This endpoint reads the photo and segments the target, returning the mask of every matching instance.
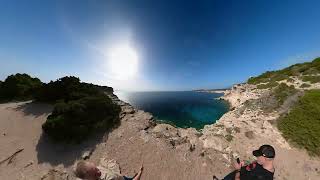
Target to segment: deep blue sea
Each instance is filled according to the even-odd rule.
[[[211,124],[216,122],[222,115],[228,111],[228,104],[226,101],[213,99],[223,95],[219,93],[208,93],[189,91],[179,91],[175,92],[171,91],[165,92],[133,92],[115,91],[114,93],[122,100],[129,103],[135,107],[144,111],[152,113],[156,120],[160,121],[164,121],[179,127],[187,128],[188,127],[193,127],[199,129],[203,128],[207,124]]]

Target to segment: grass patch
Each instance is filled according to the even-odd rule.
[[[296,93],[297,91],[294,87],[293,85],[289,86],[284,83],[281,83],[280,85],[273,90],[273,94],[277,101],[278,101],[278,104],[280,107],[287,98],[288,97]]]
[[[320,76],[302,76],[302,81],[307,82],[309,82],[313,84],[313,83],[317,83],[320,82]]]
[[[311,85],[307,83],[304,83],[300,85],[300,88],[307,88],[311,86]]]
[[[320,156],[320,90],[311,90],[306,92],[304,96],[300,98],[298,102],[290,112],[286,115],[280,118],[278,122],[278,128],[282,133],[284,137],[292,143],[306,149],[311,155],[315,155]]]

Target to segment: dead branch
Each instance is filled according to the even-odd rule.
[[[20,149],[13,153],[12,155],[1,161],[0,160],[0,165],[8,160],[9,160],[8,164],[10,164],[12,160],[16,155],[24,150],[24,148],[23,148],[21,149]]]

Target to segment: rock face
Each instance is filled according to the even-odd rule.
[[[208,136],[204,138],[203,139],[204,148],[211,148],[220,152],[223,152],[228,146],[228,142],[217,136],[213,136],[215,135],[211,136]]]
[[[278,155],[275,161],[277,168],[275,176],[278,179],[316,179],[320,175],[316,172],[308,171],[308,173],[296,170],[292,170],[292,166],[299,166],[299,169],[304,169],[303,165],[296,164],[296,160],[303,162],[307,158],[310,165],[309,169],[313,169],[320,165],[320,160],[313,160],[305,152],[291,147],[281,135],[277,128],[272,124],[279,116],[279,112],[263,112],[259,106],[263,105],[264,99],[268,97],[269,90],[265,89],[256,89],[256,85],[242,84],[236,84],[231,89],[225,91],[221,99],[227,100],[230,104],[231,110],[225,114],[213,125],[207,125],[200,131],[190,128],[187,129],[177,128],[167,124],[157,124],[153,121],[151,126],[145,125],[145,128],[139,128],[141,132],[141,137],[144,141],[149,143],[155,140],[159,140],[165,142],[165,146],[172,147],[176,152],[175,156],[179,156],[182,152],[197,153],[198,158],[206,158],[210,161],[223,165],[224,169],[222,175],[229,171],[228,168],[234,159],[239,157],[243,160],[252,160],[252,151],[263,144],[270,144],[275,147]],[[257,100],[258,103],[251,105],[249,109],[245,102],[248,100]],[[203,166],[214,168],[207,161]],[[183,162],[193,159],[185,156]],[[130,114],[131,110],[125,110],[126,114]],[[140,117],[146,118],[141,113]],[[286,159],[290,156],[290,160]]]
[[[313,169],[320,164],[320,160],[311,158],[305,151],[291,147],[281,134],[275,125],[275,123],[281,112],[287,107],[280,107],[280,111],[264,111],[261,106],[269,105],[264,102],[268,97],[271,91],[267,89],[256,89],[255,85],[243,84],[232,86],[232,89],[226,91],[225,95],[222,98],[230,102],[231,106],[233,109],[221,117],[216,124],[205,126],[202,137],[205,148],[213,148],[226,154],[226,158],[231,157],[240,156],[241,159],[251,160],[252,156],[252,151],[263,144],[270,144],[275,147],[277,155],[275,159],[276,168],[275,179],[318,179],[319,174],[315,172],[303,172],[303,164],[298,164],[295,162],[304,162],[303,158],[308,159],[308,163]],[[226,143],[215,136],[225,137],[230,135],[233,137],[231,141]],[[248,100],[258,103],[253,103],[249,105],[245,102]],[[288,98],[288,102],[292,99]],[[285,106],[287,102],[283,102]],[[312,86],[317,88],[317,85]],[[294,170],[291,168],[295,166]],[[214,146],[215,143],[218,146]]]
[[[89,159],[91,155],[93,150],[91,148],[90,150],[84,151],[82,155],[82,159],[85,160]]]
[[[229,102],[231,107],[231,108],[238,107],[242,104],[247,100],[252,99],[256,99],[260,97],[261,92],[257,93],[253,92],[253,90],[255,87],[254,85],[246,84],[236,84],[238,85],[234,85],[230,90],[226,90],[224,96],[220,98],[223,99]],[[261,91],[263,91],[262,89]]]
[[[110,159],[105,158],[101,158],[100,161],[99,166],[100,166],[113,172],[114,173],[121,174],[120,167],[116,160],[112,159],[108,160]]]

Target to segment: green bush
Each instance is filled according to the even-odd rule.
[[[311,83],[316,83],[320,82],[320,76],[302,76],[302,81],[307,82],[309,81]]]
[[[320,58],[316,58],[311,62],[307,62],[293,65],[284,69],[275,71],[268,71],[256,77],[252,77],[248,79],[248,83],[251,84],[256,84],[269,82],[274,81],[280,81],[286,79],[287,79],[292,76],[309,75],[320,74]]]
[[[118,116],[121,109],[118,105],[113,103],[106,93],[113,93],[113,89],[111,87],[101,86],[80,82],[79,78],[71,76],[64,77],[48,83],[43,83],[37,78],[33,78],[26,74],[18,74],[7,77],[4,82],[0,82],[0,100],[22,100],[33,99],[42,102],[56,103],[52,114],[48,116],[47,120],[42,127],[45,133],[49,135],[52,138],[59,141],[74,141],[79,142],[91,134],[101,129],[109,129],[119,125],[119,120]]]
[[[311,155],[315,155],[320,156],[320,90],[311,90],[306,92],[304,96],[300,99],[293,109],[289,113],[289,114],[280,118],[278,122],[278,126],[279,130],[283,133],[283,136],[291,142],[297,145],[306,149]]]
[[[42,82],[37,78],[33,78],[31,77],[27,74],[23,74],[17,73],[18,74],[8,76],[5,80],[5,81],[1,83],[0,90],[1,96],[1,100],[9,100],[7,101],[14,100],[28,100],[33,98],[35,94],[34,93],[42,86]]]
[[[112,102],[112,101],[105,93],[112,93],[113,91],[112,87],[101,86],[80,82],[79,78],[71,76],[67,76],[43,85],[41,89],[37,92],[36,100],[44,102],[56,103],[52,114],[48,116],[47,120],[42,127],[45,133],[49,135],[53,139],[58,141],[79,142],[94,132],[100,129],[108,129],[114,127],[119,123],[118,116],[120,111],[120,107]]]
[[[294,87],[293,85],[289,86],[284,83],[281,83],[279,86],[274,89],[272,93],[274,97],[275,97],[278,102],[279,106],[283,104],[286,99],[290,96],[296,93],[297,91]]]
[[[300,85],[300,88],[307,88],[311,86],[310,84],[304,83]]]
[[[248,79],[248,83],[251,84],[256,84],[268,82],[270,81],[271,77],[274,72],[272,71],[268,71],[264,73],[259,76],[255,77],[252,77]]]
[[[112,100],[105,95],[99,95],[97,96],[91,96],[85,97],[80,99],[67,102],[61,102],[56,104],[53,111],[51,115],[48,116],[47,120],[42,127],[45,133],[46,133],[53,139],[58,141],[75,142],[79,142],[87,137],[91,134],[99,130],[106,130],[112,128],[116,126],[120,123],[118,116],[120,111],[120,107],[112,102]]]
[[[36,100],[44,102],[50,102],[54,103],[60,100],[62,100],[66,102],[74,100],[77,100],[81,98],[93,95],[101,95],[105,93],[106,92],[113,92],[113,89],[111,87],[103,86],[99,86],[91,84],[80,82],[80,79],[76,77],[71,76],[67,76],[54,81],[52,81],[47,84],[44,84],[41,89],[39,89],[35,98]]]

